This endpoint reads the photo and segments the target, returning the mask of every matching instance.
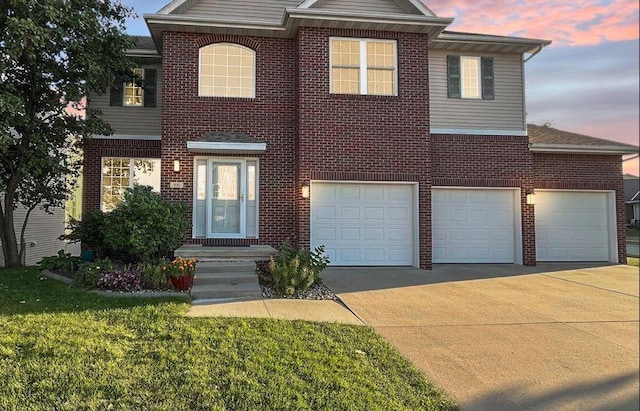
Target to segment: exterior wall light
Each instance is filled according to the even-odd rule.
[[[175,172],[179,172],[180,170],[180,161],[178,160],[174,160],[173,163],[173,169]]]
[[[535,205],[535,192],[532,191],[526,195],[526,204],[529,205]]]
[[[310,198],[310,186],[305,184],[305,185],[302,186],[302,197],[306,199]]]

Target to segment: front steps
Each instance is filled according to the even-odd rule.
[[[247,261],[201,261],[196,264],[196,276],[190,293],[196,304],[201,300],[244,298],[253,298],[258,299],[262,297],[262,292],[258,282],[258,277],[255,272],[256,268],[255,262]]]
[[[195,245],[183,245],[174,252],[175,257],[182,257],[186,259],[194,258],[198,261],[249,261],[253,262],[260,261],[268,261],[272,255],[276,254],[278,250],[266,245],[253,245],[246,247],[222,247]]]

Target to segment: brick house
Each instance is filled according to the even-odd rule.
[[[135,184],[152,184],[166,199],[187,203],[192,224],[183,242],[208,246],[265,244],[277,247],[287,238],[304,247],[324,246],[334,265],[407,265],[430,269],[433,263],[509,263],[535,265],[537,261],[623,261],[626,255],[621,155],[637,151],[635,147],[544,127],[526,125],[524,86],[525,61],[542,50],[549,41],[446,31],[452,19],[438,17],[419,0],[243,0],[174,0],[155,14],[144,16],[152,37],[134,37],[136,45],[129,53],[141,63],[136,73],[144,78],[144,88],[123,78],[105,96],[90,96],[91,107],[100,109],[116,131],[113,136],[97,136],[85,145],[84,211],[111,209],[120,200],[123,189]]]

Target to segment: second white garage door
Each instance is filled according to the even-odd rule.
[[[346,266],[381,266],[385,265],[408,266],[414,265],[414,221],[415,199],[414,192],[415,184],[335,183],[313,182],[311,189],[311,248],[324,244],[326,254],[330,257],[331,265]]]
[[[520,262],[516,255],[519,243],[516,237],[519,214],[516,201],[518,190],[504,189],[464,189],[432,188],[433,259],[433,263],[513,263]]]
[[[548,191],[536,190],[535,218],[536,224],[536,252],[538,261],[606,261],[617,262],[617,250],[614,250],[615,242],[610,239],[615,232],[611,208],[612,194],[605,192],[556,191]]]

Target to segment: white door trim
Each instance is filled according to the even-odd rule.
[[[533,192],[565,192],[588,193],[603,193],[607,195],[607,219],[608,231],[609,253],[609,262],[619,264],[618,251],[617,215],[616,193],[615,190],[600,190],[578,189],[541,189],[535,188]]]
[[[313,229],[311,213],[313,209],[313,187],[314,183],[349,184],[396,185],[402,185],[413,186],[413,202],[412,206],[413,210],[414,225],[413,230],[413,266],[419,268],[420,266],[420,232],[419,207],[420,203],[419,192],[419,183],[407,181],[408,182],[388,181],[369,181],[347,180],[310,180],[309,228],[309,240],[311,245],[313,234]]]
[[[211,216],[213,205],[213,199],[211,194],[212,184],[212,178],[211,174],[213,169],[213,164],[240,164],[240,174],[238,178],[240,185],[239,189],[240,193],[240,212],[239,233],[216,233],[211,230],[211,221],[208,220],[206,227],[206,233],[208,238],[245,238],[246,220],[246,162],[244,158],[225,158],[215,157],[208,160],[207,177],[207,189],[208,193],[207,198],[207,216]]]
[[[437,189],[458,190],[491,190],[495,191],[500,190],[508,190],[513,191],[514,207],[514,254],[514,263],[518,265],[523,265],[523,251],[522,228],[522,219],[521,196],[521,188],[517,187],[471,187],[449,186],[432,186],[432,191]]]

